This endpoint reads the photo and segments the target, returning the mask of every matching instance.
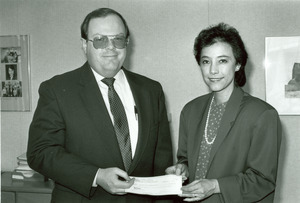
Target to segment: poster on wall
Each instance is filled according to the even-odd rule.
[[[1,101],[1,111],[30,111],[30,80],[29,45],[29,35],[11,35],[9,36],[0,36],[0,57],[1,61],[0,66],[0,79],[1,95],[0,93]]]
[[[296,36],[294,37],[267,37],[265,40],[265,57],[266,79],[266,101],[276,108],[280,116],[281,115],[300,115],[300,36]]]

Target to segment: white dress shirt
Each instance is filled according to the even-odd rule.
[[[133,158],[135,153],[138,137],[138,115],[136,109],[135,102],[133,97],[132,92],[126,77],[122,69],[114,76],[115,80],[113,86],[121,100],[124,107],[128,122],[130,137],[132,154],[132,158]],[[114,123],[114,121],[113,116],[111,112],[110,107],[108,96],[108,86],[100,80],[104,79],[105,78],[96,72],[91,68],[92,71],[95,77],[97,82],[103,98],[108,112],[113,123]],[[97,187],[96,180],[97,177],[99,172],[99,168],[92,184],[93,187]]]
[[[132,153],[132,159],[134,156],[135,152],[137,143],[138,133],[138,116],[136,111],[135,102],[133,97],[132,92],[126,77],[122,69],[115,75],[115,81],[113,85],[117,93],[120,98],[125,109],[126,114],[128,122],[130,137]],[[109,114],[112,121],[114,124],[114,121],[113,116],[111,112],[110,107],[108,96],[108,86],[100,80],[104,79],[104,77],[97,73],[92,69],[102,95]]]

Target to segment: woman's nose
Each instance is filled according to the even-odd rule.
[[[210,69],[210,73],[212,74],[216,74],[219,73],[218,66],[214,64],[216,63],[211,63]]]

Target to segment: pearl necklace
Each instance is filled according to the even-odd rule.
[[[217,135],[211,140],[213,141],[209,141],[208,139],[208,135],[207,132],[208,124],[210,116],[210,115],[212,104],[214,100],[214,95],[213,97],[209,107],[208,114],[206,121],[205,127],[204,136],[206,143],[210,145],[214,143],[215,140]]]

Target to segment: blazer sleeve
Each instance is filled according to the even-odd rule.
[[[85,196],[89,197],[92,189],[92,183],[98,168],[73,154],[68,152],[65,148],[66,130],[64,119],[62,115],[57,96],[54,91],[54,88],[49,81],[47,81],[42,83],[39,89],[39,93],[40,97],[38,103],[32,122],[29,129],[29,134],[27,154],[29,166],[33,169],[61,184]]]
[[[187,146],[188,145],[187,143],[188,135],[187,125],[185,117],[185,111],[183,110],[180,115],[179,135],[178,149],[177,154],[178,163],[186,164],[188,167],[188,163]]]
[[[154,175],[161,175],[165,174],[165,169],[173,164],[173,159],[172,144],[171,140],[169,124],[165,103],[165,97],[161,85],[159,88],[158,104],[159,102],[158,111],[159,111],[158,136],[157,142],[154,159],[155,159],[154,164]]]
[[[221,192],[225,202],[231,203],[236,202],[255,202],[263,198],[275,190],[276,178],[277,174],[278,158],[281,140],[281,126],[278,114],[275,109],[268,109],[261,113],[254,124],[250,133],[251,139],[251,145],[246,162],[245,171],[235,175],[221,178],[218,179]]]

